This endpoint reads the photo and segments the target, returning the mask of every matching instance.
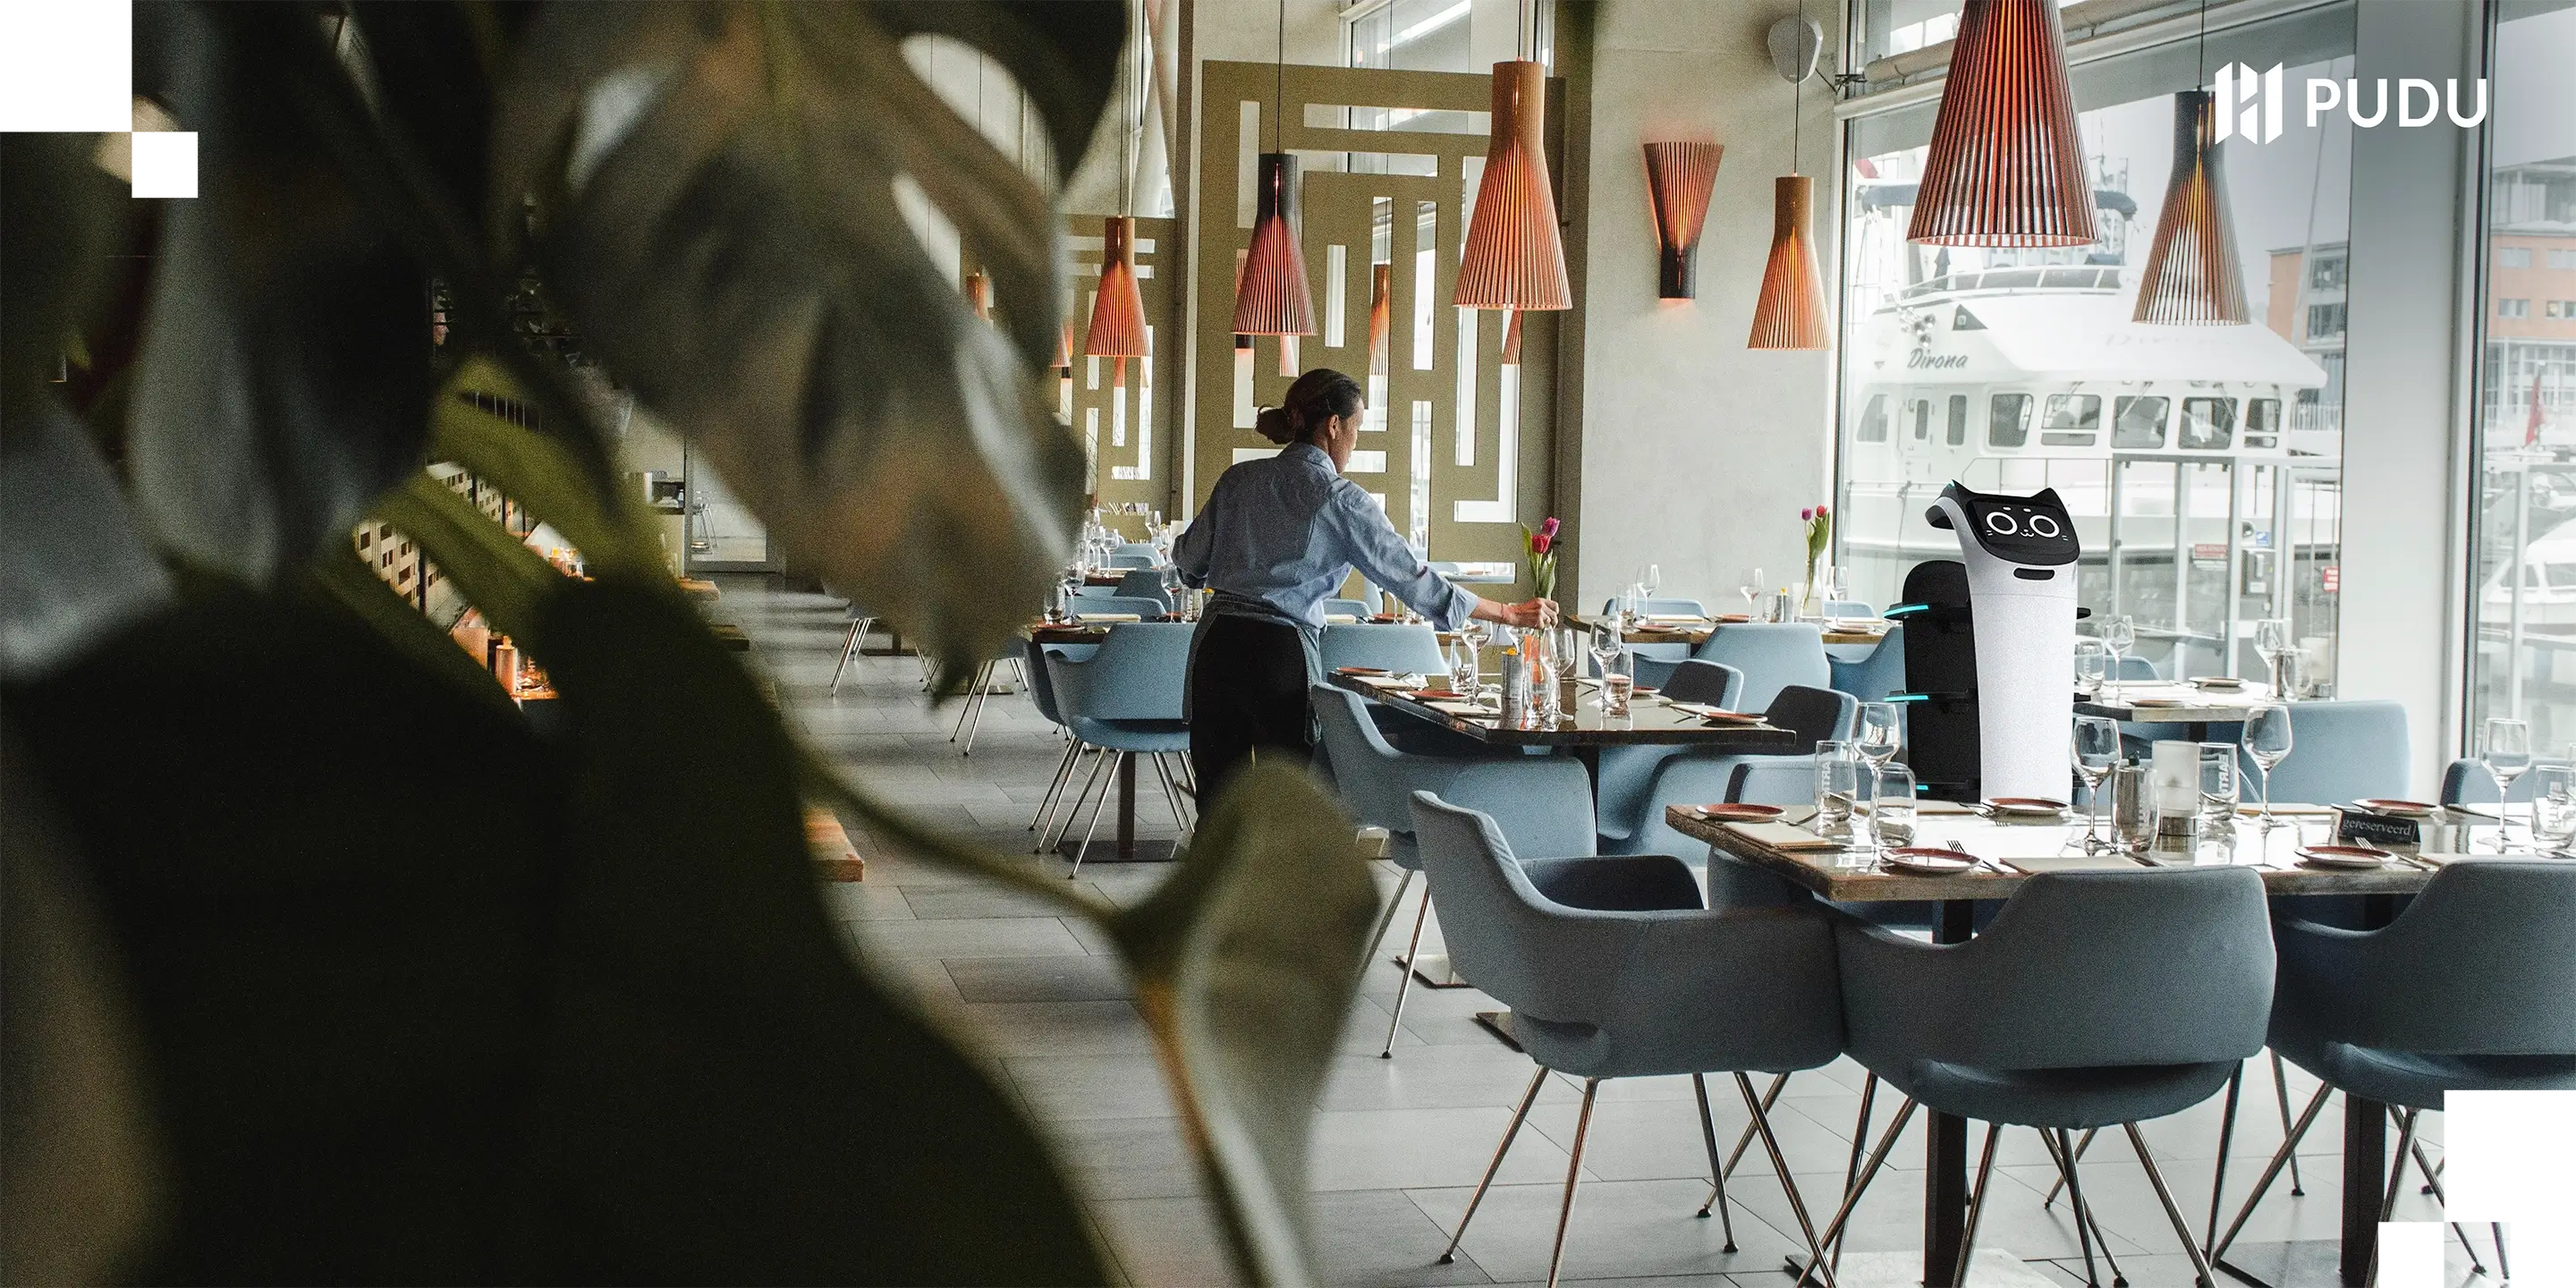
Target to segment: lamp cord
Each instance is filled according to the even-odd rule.
[[[1793,176],[1798,175],[1802,137],[1802,105],[1800,91],[1802,77],[1791,80],[1793,109],[1793,151],[1791,172]],[[1799,0],[1799,27],[1794,38],[1798,44],[1803,44],[1806,34],[1806,9],[1805,0]],[[1793,44],[1793,55],[1797,52]]]
[[[1284,34],[1285,0],[1278,0],[1277,57],[1275,63],[1274,112],[1273,117],[1274,153],[1281,151],[1281,125],[1280,116],[1284,111]]]

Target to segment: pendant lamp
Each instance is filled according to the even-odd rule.
[[[2063,247],[2088,245],[2098,236],[2065,60],[2057,0],[1965,0],[1953,46],[1953,53],[1908,233],[1914,243],[1970,247]]]
[[[965,293],[971,310],[978,319],[988,322],[992,321],[992,285],[990,275],[979,268],[967,276],[965,283]]]
[[[1391,330],[1391,293],[1392,265],[1377,264],[1372,266],[1372,292],[1368,318],[1369,374],[1382,377],[1388,373],[1388,349]]]
[[[1086,355],[1117,358],[1112,388],[1123,388],[1127,359],[1148,355],[1146,326],[1134,263],[1134,218],[1113,215],[1103,220],[1103,250],[1101,274],[1083,350]]]
[[[1494,63],[1489,149],[1453,293],[1453,304],[1463,307],[1518,310],[1571,308],[1571,296],[1543,145],[1545,68],[1536,61],[1517,60]]]
[[[2189,326],[2248,325],[2250,314],[2228,217],[2218,146],[2214,139],[2214,97],[2208,91],[2192,90],[2175,95],[2175,158],[2162,209],[2137,296],[2133,322]]]
[[[1722,157],[1723,147],[1713,142],[1651,142],[1644,144],[1645,168],[1660,252],[1658,296],[1665,299],[1695,299],[1695,258],[1715,173]]]
[[[1799,173],[1775,179],[1775,227],[1747,347],[1755,349],[1817,350],[1830,347],[1819,270],[1808,228],[1814,178]]]
[[[1255,226],[1239,285],[1232,327],[1235,334],[1285,336],[1315,334],[1313,305],[1299,241],[1298,164],[1295,156],[1280,152],[1260,153]]]

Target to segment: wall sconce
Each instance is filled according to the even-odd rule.
[[[1659,297],[1666,299],[1695,299],[1695,258],[1715,175],[1724,149],[1716,143],[1675,141],[1644,143],[1645,169],[1660,250]]]

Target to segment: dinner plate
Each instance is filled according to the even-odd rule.
[[[1974,857],[1944,849],[1910,847],[1886,851],[1881,857],[1881,867],[1909,875],[1940,876],[1958,875],[1974,870],[1977,861]]]
[[[2207,676],[2192,679],[2190,683],[2197,687],[2213,690],[2235,690],[2243,688],[2245,683],[2242,679],[2233,677]]]
[[[1706,820],[1742,822],[1761,821],[1778,817],[1784,811],[1778,806],[1743,803],[1713,803],[1689,808],[1690,812]]]
[[[1410,696],[1418,700],[1462,700],[1466,695],[1450,689],[1427,688],[1413,692]]]
[[[2372,813],[2395,817],[2430,817],[2438,811],[2438,807],[2430,803],[2390,798],[2361,798],[2352,803]]]
[[[1339,674],[1354,676],[1381,676],[1389,674],[1388,670],[1383,668],[1364,666],[1342,666],[1337,669]]]
[[[2340,869],[2375,869],[2383,867],[2393,857],[2388,852],[2364,847],[2335,845],[2300,846],[2296,852],[2303,864],[2309,866]]]
[[[2187,708],[2198,704],[2189,700],[2178,698],[2154,697],[2143,697],[2129,700],[2126,704],[2134,708]]]
[[[2042,798],[1989,798],[1982,803],[1986,808],[1998,814],[2016,817],[2061,817],[2067,808],[2066,803]]]
[[[1709,724],[1732,726],[1747,726],[1760,724],[1765,717],[1760,714],[1711,709],[1697,713]]]

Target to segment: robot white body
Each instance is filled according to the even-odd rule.
[[[2070,516],[2052,489],[2028,497],[1976,494],[1953,482],[1926,515],[1932,525],[1956,531],[1969,582],[1975,644],[1980,747],[1980,793],[1988,798],[2016,796],[2063,799],[2069,787],[2078,544]]]

